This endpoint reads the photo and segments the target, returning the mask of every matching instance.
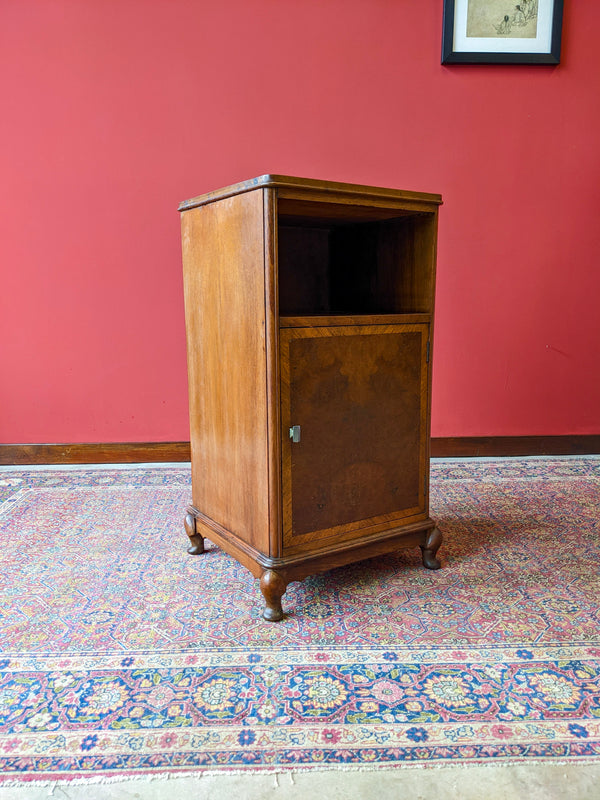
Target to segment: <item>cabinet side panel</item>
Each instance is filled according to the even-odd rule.
[[[262,552],[269,553],[269,518],[266,349],[265,336],[265,303],[263,190],[258,190],[183,212],[182,217],[182,236],[190,408],[190,429],[192,464],[193,504],[209,519]]]
[[[392,302],[396,310],[421,313],[431,313],[433,309],[433,299],[435,268],[435,254],[436,214],[423,214],[379,225],[378,251],[378,263],[379,269],[377,291],[379,298],[388,297],[388,302]]]

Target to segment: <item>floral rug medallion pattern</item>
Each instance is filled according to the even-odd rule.
[[[423,570],[418,549],[376,558],[290,584],[283,601],[287,616],[281,623],[267,623],[261,618],[262,597],[250,573],[213,545],[203,556],[188,557],[182,518],[191,493],[188,465],[119,469],[0,470],[0,595],[0,782],[232,770],[286,770],[528,761],[598,761],[600,756],[600,578],[598,571],[600,514],[600,459],[592,458],[445,462],[432,463],[431,512],[444,534],[439,572]]]

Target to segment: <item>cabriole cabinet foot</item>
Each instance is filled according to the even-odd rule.
[[[280,621],[284,616],[281,601],[287,587],[287,583],[280,574],[272,570],[265,570],[262,575],[260,581],[260,588],[266,602],[266,606],[263,612],[263,618],[268,621]]]
[[[196,520],[191,508],[186,515],[184,521],[185,530],[190,542],[187,551],[189,555],[198,555],[204,553],[205,549],[204,544],[204,539],[200,533],[198,533],[196,525]]]
[[[423,565],[429,569],[436,570],[441,567],[441,563],[436,556],[436,554],[442,542],[442,534],[436,526],[428,533],[424,543],[421,545]]]

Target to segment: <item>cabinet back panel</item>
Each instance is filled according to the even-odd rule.
[[[239,538],[264,552],[269,552],[268,428],[265,324],[265,302],[263,190],[258,190],[186,211],[181,216],[189,376],[193,503],[202,513]]]
[[[368,314],[431,313],[433,308],[433,283],[436,214],[413,214],[407,216],[373,222],[361,222],[345,219],[332,222],[331,218],[311,219],[312,227],[293,225],[290,218],[280,219],[279,230],[278,263],[280,283],[280,315],[329,314]]]

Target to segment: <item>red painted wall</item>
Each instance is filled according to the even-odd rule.
[[[599,176],[600,3],[566,3],[561,67],[440,66],[442,0],[101,0],[0,0],[0,249],[2,272],[0,317],[0,442],[179,441],[188,437],[186,366],[177,202],[235,181],[271,172],[443,193],[440,225],[433,415],[434,436],[600,434],[600,271]]]

